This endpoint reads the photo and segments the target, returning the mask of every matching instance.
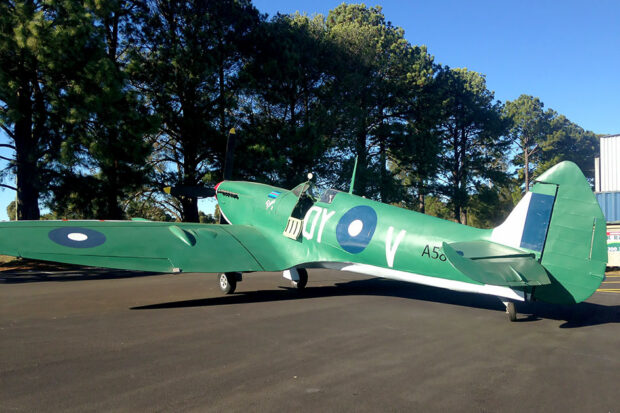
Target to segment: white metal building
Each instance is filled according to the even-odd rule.
[[[595,158],[595,192],[620,192],[620,134],[602,137],[600,140],[600,157]]]
[[[604,136],[600,140],[600,157],[595,158],[595,190],[597,199],[605,216],[607,221],[608,255],[608,266],[620,266],[620,152],[620,134]]]

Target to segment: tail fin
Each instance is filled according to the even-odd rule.
[[[548,272],[551,284],[536,287],[533,292],[534,297],[543,301],[555,303],[575,303],[583,301],[592,295],[603,281],[607,260],[605,219],[592,191],[589,184],[579,168],[573,162],[562,162],[542,174],[503,224],[493,230],[491,241],[534,252],[538,260]]]

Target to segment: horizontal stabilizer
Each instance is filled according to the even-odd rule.
[[[518,249],[487,241],[472,241],[447,244],[443,243],[443,251],[449,262],[458,270],[473,280],[486,284],[515,287],[547,285],[551,282],[544,267],[535,259],[534,255]]]

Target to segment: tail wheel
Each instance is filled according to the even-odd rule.
[[[512,322],[516,321],[517,317],[517,314],[515,304],[514,302],[508,302],[506,305],[506,312],[508,315],[510,321]]]
[[[236,288],[238,276],[238,273],[230,272],[232,273],[222,273],[219,275],[218,284],[221,291],[225,294],[233,294]]]
[[[292,287],[298,290],[302,290],[306,287],[308,280],[308,274],[306,269],[304,268],[297,268],[297,270],[299,277],[299,281],[291,281],[291,283]]]

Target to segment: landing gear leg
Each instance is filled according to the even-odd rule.
[[[225,294],[233,294],[236,288],[237,281],[241,281],[242,274],[238,272],[229,272],[225,273],[221,273],[218,278],[218,284],[221,291]]]
[[[517,312],[516,310],[515,303],[511,301],[503,301],[503,302],[506,307],[506,312],[510,321],[512,322],[516,321],[517,317]]]

